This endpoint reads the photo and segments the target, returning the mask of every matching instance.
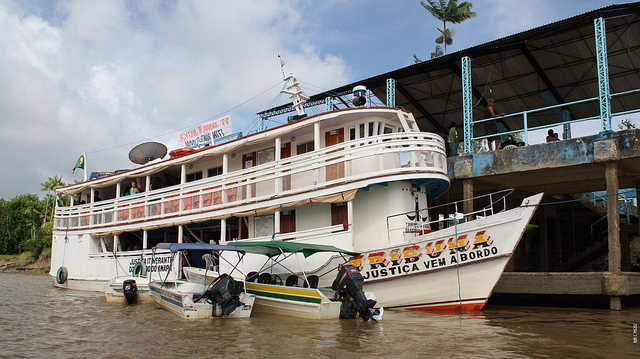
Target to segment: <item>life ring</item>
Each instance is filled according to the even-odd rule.
[[[146,276],[147,274],[147,269],[146,264],[142,261],[138,261],[134,266],[133,271],[133,275],[140,276]]]
[[[59,284],[64,284],[66,281],[68,276],[68,272],[67,268],[63,266],[58,269],[56,277],[56,282]]]

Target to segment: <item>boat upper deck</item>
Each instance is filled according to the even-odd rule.
[[[124,230],[154,228],[218,219],[272,213],[283,208],[293,208],[309,202],[344,202],[352,199],[358,189],[381,183],[403,180],[416,180],[428,185],[430,196],[434,197],[448,189],[447,163],[443,139],[435,134],[412,131],[413,117],[406,111],[390,108],[360,108],[331,112],[298,121],[218,146],[206,148],[185,156],[164,161],[119,174],[57,189],[57,193],[89,195],[97,189],[105,198],[98,202],[56,208],[55,228],[59,230],[89,230],[100,235]],[[143,193],[122,196],[123,186],[134,180],[142,182]]]

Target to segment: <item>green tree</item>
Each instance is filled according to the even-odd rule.
[[[31,194],[26,194],[17,196],[9,201],[0,200],[0,254],[18,254],[21,248],[21,242],[38,240],[39,229],[42,225],[43,221],[43,215],[46,205],[46,201],[39,199],[37,195]]]
[[[44,222],[47,222],[48,218],[48,213],[51,212],[51,218],[53,219],[55,203],[54,199],[55,195],[51,193],[55,188],[67,185],[62,181],[62,177],[56,175],[53,177],[49,177],[47,181],[41,184],[41,191],[46,192],[46,201],[47,205],[45,209]]]
[[[438,45],[436,45],[435,50],[435,51],[431,53],[431,59],[433,59],[439,57],[443,55],[442,48]],[[423,62],[424,61],[419,58],[418,58],[416,54],[413,54],[414,62],[416,64]]]
[[[431,59],[439,57],[443,55],[442,48],[438,45],[436,45],[435,50],[435,51],[431,53]]]
[[[459,4],[457,0],[441,0],[437,1],[433,0],[427,0],[427,3],[421,0],[421,5],[428,11],[438,20],[442,21],[443,25],[442,29],[437,28],[442,35],[436,39],[436,43],[440,44],[444,44],[444,53],[447,54],[447,46],[452,44],[454,32],[447,28],[447,23],[458,24],[465,20],[476,16],[477,14],[471,11],[472,5],[470,2],[463,2]]]

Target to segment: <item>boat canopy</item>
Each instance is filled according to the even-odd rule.
[[[232,251],[239,252],[244,254],[246,251],[235,246],[231,245],[210,244],[204,243],[158,243],[153,249],[169,249],[173,253],[185,250],[189,251],[193,250],[212,251]]]
[[[356,256],[360,254],[357,252],[348,251],[332,246],[326,245],[277,241],[239,241],[234,243],[235,246],[245,250],[249,253],[260,254],[272,257],[287,253],[295,253],[302,252],[305,258],[319,252],[332,252]]]

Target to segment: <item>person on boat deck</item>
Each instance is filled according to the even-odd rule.
[[[550,142],[559,141],[558,134],[553,131],[553,129],[549,129],[548,132],[548,136],[546,136],[546,142]]]
[[[131,186],[129,193],[131,195],[135,194],[140,193],[140,189],[139,189],[136,181],[132,181]]]
[[[485,119],[493,119],[490,121],[485,121],[485,130],[487,135],[495,135],[487,138],[488,142],[489,151],[494,151],[498,149],[500,136],[497,136],[498,132],[498,127],[497,122],[492,118],[504,116],[507,113],[496,113],[494,107],[495,101],[490,97],[487,101],[487,106],[483,113]]]
[[[453,156],[458,156],[458,146],[459,140],[456,125],[456,123],[451,121],[448,136],[448,144],[450,148],[450,155]]]
[[[94,198],[94,202],[102,201],[101,200],[101,198],[99,196],[99,191],[95,191]]]

